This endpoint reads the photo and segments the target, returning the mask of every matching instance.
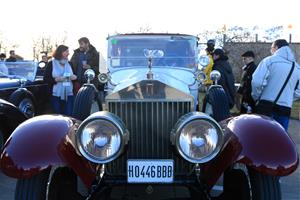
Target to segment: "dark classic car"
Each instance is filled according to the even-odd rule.
[[[1,101],[0,106],[0,121],[1,119],[0,132],[1,138],[7,139],[10,133],[25,119],[32,117],[39,113],[41,107],[49,100],[48,85],[44,83],[42,76],[37,76],[38,67],[36,62],[26,61],[21,62],[0,62],[0,97]]]
[[[96,76],[90,69],[85,72],[88,82],[79,91],[75,99],[73,117],[54,115],[45,115],[32,118],[18,126],[4,146],[0,162],[1,170],[7,175],[18,179],[14,199],[22,200],[41,199],[83,199],[87,200],[112,199],[199,199],[277,200],[281,199],[279,177],[291,174],[298,167],[298,155],[292,140],[279,124],[267,117],[253,114],[247,114],[234,117],[230,116],[226,95],[222,87],[216,84],[221,74],[214,70],[210,77],[216,83],[208,88],[203,103],[203,107],[200,111],[199,88],[205,80],[199,64],[207,65],[207,57],[198,57],[198,38],[190,35],[176,34],[123,34],[108,37],[108,73],[98,75],[99,81],[105,84],[105,98],[102,102],[97,89],[89,82]],[[222,191],[217,194],[212,192],[216,186]]]

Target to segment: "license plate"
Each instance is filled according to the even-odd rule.
[[[173,169],[174,167],[173,160],[128,160],[127,163],[127,171],[128,183],[169,183],[173,182]]]

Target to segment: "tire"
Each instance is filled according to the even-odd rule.
[[[279,181],[279,177],[272,176],[260,173],[254,170],[249,170],[252,188],[252,192],[253,198],[255,200],[280,200],[281,198],[281,190]]]
[[[202,111],[203,112],[209,115],[214,118],[218,122],[227,118],[230,117],[230,111],[228,102],[227,97],[224,90],[221,86],[211,86],[208,90],[204,98],[203,104]]]
[[[51,171],[49,169],[44,171],[39,174],[28,179],[18,179],[15,192],[15,200],[63,200],[67,199],[78,200],[83,200],[86,198],[77,191],[77,177],[75,173],[70,169],[66,167],[61,167]]]
[[[281,200],[281,191],[280,187],[279,178],[274,176],[266,175],[251,169],[246,168],[247,172],[245,174],[245,170],[237,169],[232,169],[224,173],[224,192],[219,199],[230,200]]]
[[[32,177],[33,178],[25,179],[19,179],[17,182],[15,192],[15,200],[44,200],[46,199],[47,181],[48,183],[49,174],[50,170],[46,170],[39,174]]]
[[[103,110],[102,109],[102,103],[100,99],[97,91],[93,86],[89,85],[85,85],[79,90],[75,99],[74,105],[73,112],[72,116],[75,118],[83,121],[85,119],[91,114],[95,112]]]
[[[32,96],[27,90],[23,89],[24,90],[17,90],[13,93],[10,96],[8,101],[10,102],[20,109],[21,112],[28,118],[34,117],[36,114],[36,107],[35,102]]]

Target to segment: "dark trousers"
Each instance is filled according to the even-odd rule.
[[[52,96],[51,102],[55,113],[57,114],[61,114],[65,115],[70,116],[72,115],[74,99],[74,96],[68,96],[67,102],[66,100],[61,100],[60,97]]]
[[[272,118],[278,122],[280,124],[281,124],[286,131],[288,130],[289,118],[289,116],[277,115],[279,114],[273,113],[272,116]]]

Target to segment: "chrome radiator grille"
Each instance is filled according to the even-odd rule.
[[[106,171],[108,174],[121,175],[126,175],[127,159],[174,159],[174,165],[175,175],[186,174],[190,172],[193,166],[191,164],[184,160],[175,153],[175,150],[170,143],[170,133],[177,120],[183,115],[191,111],[191,102],[187,101],[178,101],[174,102],[166,101],[157,101],[121,102],[115,101],[117,102],[108,102],[108,111],[117,115],[122,119],[129,131],[130,135],[129,143],[123,155],[111,163],[107,164]]]

